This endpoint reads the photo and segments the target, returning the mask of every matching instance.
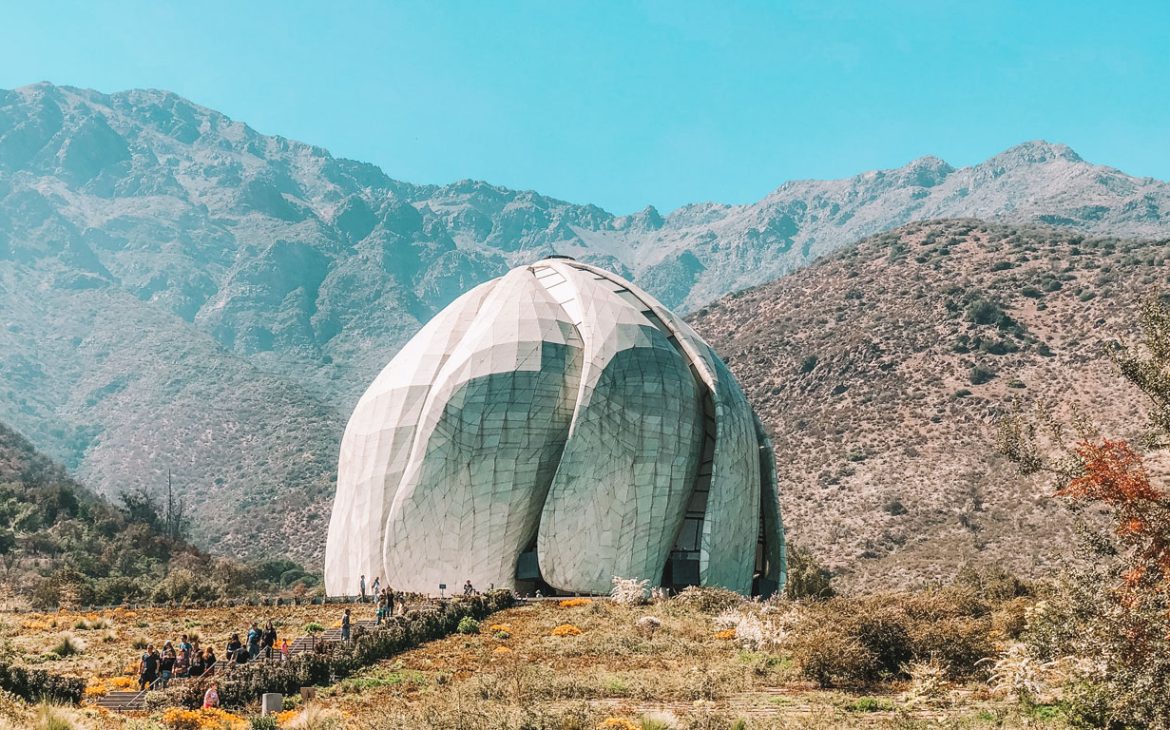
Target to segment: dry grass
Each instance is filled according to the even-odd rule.
[[[994,698],[986,685],[930,681],[929,691],[923,690],[924,678],[880,685],[858,693],[819,690],[803,679],[785,650],[748,651],[740,641],[717,638],[718,612],[704,612],[677,600],[630,608],[599,600],[593,604],[565,607],[549,602],[522,606],[496,614],[491,623],[508,626],[509,639],[500,640],[487,633],[477,636],[453,636],[406,653],[325,693],[320,702],[346,713],[352,728],[422,727],[449,730],[620,728],[713,728],[962,727],[1062,727],[1061,723],[1024,715],[1012,701]],[[640,630],[637,622],[648,615],[661,623],[652,634]],[[580,635],[557,637],[551,633],[562,624],[580,627]],[[761,617],[761,605],[745,604],[744,612]],[[763,620],[775,613],[765,610]]]
[[[603,600],[564,606],[552,601],[520,606],[492,616],[481,634],[451,636],[403,654],[319,692],[311,708],[281,714],[281,727],[375,730],[394,728],[431,728],[437,730],[582,730],[598,728],[747,729],[869,727],[1062,727],[1024,714],[1012,698],[995,696],[985,684],[956,684],[919,670],[912,682],[884,683],[861,692],[821,691],[802,678],[781,637],[750,651],[743,637],[720,638],[719,628],[730,620],[728,609],[775,627],[787,626],[791,605],[729,604],[726,595],[713,600],[675,600],[628,607]],[[113,611],[90,617],[67,614],[4,616],[5,646],[33,662],[69,629],[96,648],[51,663],[55,670],[95,675],[109,688],[137,653],[128,646],[136,638],[162,639],[193,632],[218,647],[251,616],[227,609],[180,610],[152,609],[137,611]],[[76,730],[104,728],[167,730],[162,713],[128,719],[85,708],[57,711]],[[331,623],[337,606],[254,608],[256,620],[276,619],[290,638],[309,622]],[[38,727],[38,708],[0,697],[0,730]],[[76,625],[82,621],[103,623],[97,633],[115,637],[109,644],[94,641]],[[568,625],[581,629],[579,634],[555,636],[555,628]],[[653,631],[646,631],[647,617],[657,623]]]

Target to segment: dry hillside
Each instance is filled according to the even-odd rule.
[[[1134,337],[1134,315],[1143,296],[1168,284],[1167,243],[1096,239],[1058,229],[990,225],[971,219],[914,224],[880,235],[771,284],[723,300],[698,312],[693,323],[729,362],[774,435],[786,522],[793,540],[812,549],[852,584],[903,583],[949,575],[966,561],[1000,562],[1026,574],[1042,574],[1054,565],[1054,554],[1071,539],[1071,518],[1042,479],[1023,480],[993,451],[997,420],[1017,402],[1056,399],[1075,402],[1110,432],[1132,434],[1144,425],[1140,395],[1122,382],[1102,353],[1105,341]]]

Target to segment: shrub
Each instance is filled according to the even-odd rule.
[[[714,614],[742,604],[745,599],[740,594],[725,588],[708,586],[689,586],[671,600],[703,613]]]
[[[241,717],[217,708],[193,710],[173,707],[166,710],[163,714],[163,724],[172,730],[244,730],[248,727],[249,723]]]
[[[661,620],[653,616],[646,615],[639,618],[635,623],[636,628],[640,634],[647,636],[652,636],[661,626]]]
[[[480,625],[478,621],[469,616],[465,616],[459,620],[456,631],[461,634],[478,634],[480,631]]]
[[[803,634],[790,643],[793,658],[799,665],[803,674],[824,688],[837,684],[867,681],[875,674],[876,662],[871,652],[857,639],[831,627],[822,627]]]
[[[981,366],[974,366],[969,373],[969,380],[972,385],[980,385],[988,382],[996,377],[995,371],[987,367]]]
[[[794,600],[805,598],[830,598],[835,592],[831,585],[832,575],[830,571],[820,564],[812,553],[789,542],[787,552],[788,577],[784,589],[785,597]]]
[[[41,706],[38,711],[36,718],[36,730],[76,730],[76,727],[70,718],[59,708],[47,704]]]
[[[916,661],[911,663],[904,668],[904,673],[909,676],[910,682],[906,692],[906,698],[909,703],[933,700],[942,695],[947,688],[946,676],[948,668],[936,659],[929,661]]]
[[[611,591],[611,597],[614,602],[620,605],[640,605],[648,602],[650,597],[649,579],[636,579],[613,576],[612,581],[613,587]]]
[[[849,711],[863,713],[886,711],[890,711],[894,709],[893,704],[887,700],[866,696],[855,699],[847,708]]]
[[[823,684],[847,682],[869,682],[908,676],[908,666],[916,662],[934,661],[945,667],[952,677],[969,676],[981,670],[980,661],[995,651],[991,638],[992,622],[989,605],[963,587],[950,587],[914,594],[882,594],[852,598],[839,598],[804,605],[786,641],[806,676]],[[809,645],[811,636],[824,643],[824,647]],[[811,662],[806,667],[801,658]],[[842,653],[834,660],[834,652]]]
[[[850,633],[873,655],[873,667],[875,674],[866,679],[875,679],[898,675],[906,663],[915,655],[910,642],[910,626],[911,620],[900,606],[887,604],[877,601],[873,601],[861,607],[846,626]]]
[[[995,647],[990,635],[991,625],[987,618],[950,617],[936,621],[924,621],[916,623],[912,630],[911,644],[913,656],[925,659],[936,659],[946,666],[950,676],[969,675],[977,670],[980,661],[994,653]]]
[[[345,725],[344,717],[337,710],[308,706],[283,727],[293,730],[341,730]]]
[[[36,670],[9,666],[0,662],[0,689],[7,691],[29,702],[52,702],[70,704],[77,704],[82,698],[86,684],[84,679],[57,675],[41,670]]]
[[[734,630],[734,636],[737,642],[746,649],[753,651],[767,649],[779,644],[782,638],[782,633],[773,623],[764,621],[758,614],[745,610],[739,610],[729,609],[720,614],[716,620],[716,626],[726,630]]]
[[[883,511],[892,516],[898,516],[906,514],[908,511],[899,497],[894,497],[886,502],[883,506]]]
[[[51,650],[51,652],[62,658],[82,653],[84,650],[83,646],[72,636],[67,634],[62,636],[60,640]]]

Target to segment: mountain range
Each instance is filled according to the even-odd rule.
[[[319,558],[340,432],[354,402],[371,379],[419,326],[461,292],[516,265],[552,254],[571,255],[628,276],[678,310],[695,313],[728,294],[773,281],[860,239],[915,221],[962,216],[1022,224],[1046,223],[1068,232],[1148,239],[1170,235],[1170,184],[1082,161],[1069,147],[1043,142],[1024,143],[973,167],[956,169],[933,157],[843,180],[787,182],[755,204],[694,203],[664,215],[651,207],[625,216],[473,180],[439,187],[396,181],[371,164],[336,158],[320,147],[268,135],[168,92],[140,90],[111,94],[47,84],[0,92],[0,420],[10,424],[102,494],[165,483],[167,473],[193,501],[194,537],[217,551],[240,554],[287,553],[307,559]],[[786,303],[810,313],[822,306],[814,297]],[[799,535],[803,512],[790,508]]]

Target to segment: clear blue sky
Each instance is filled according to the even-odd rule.
[[[628,213],[650,202],[665,210],[693,201],[746,202],[760,197],[787,179],[839,177],[933,153],[956,165],[970,164],[1026,139],[1067,142],[1085,158],[1165,180],[1170,173],[1170,2],[1041,1],[805,2],[471,2],[156,2],[26,2],[9,4],[0,23],[0,87],[9,88],[43,80],[110,91],[136,87],[167,88],[259,129],[325,146],[335,154],[375,162],[396,179],[440,183],[473,177]]]

